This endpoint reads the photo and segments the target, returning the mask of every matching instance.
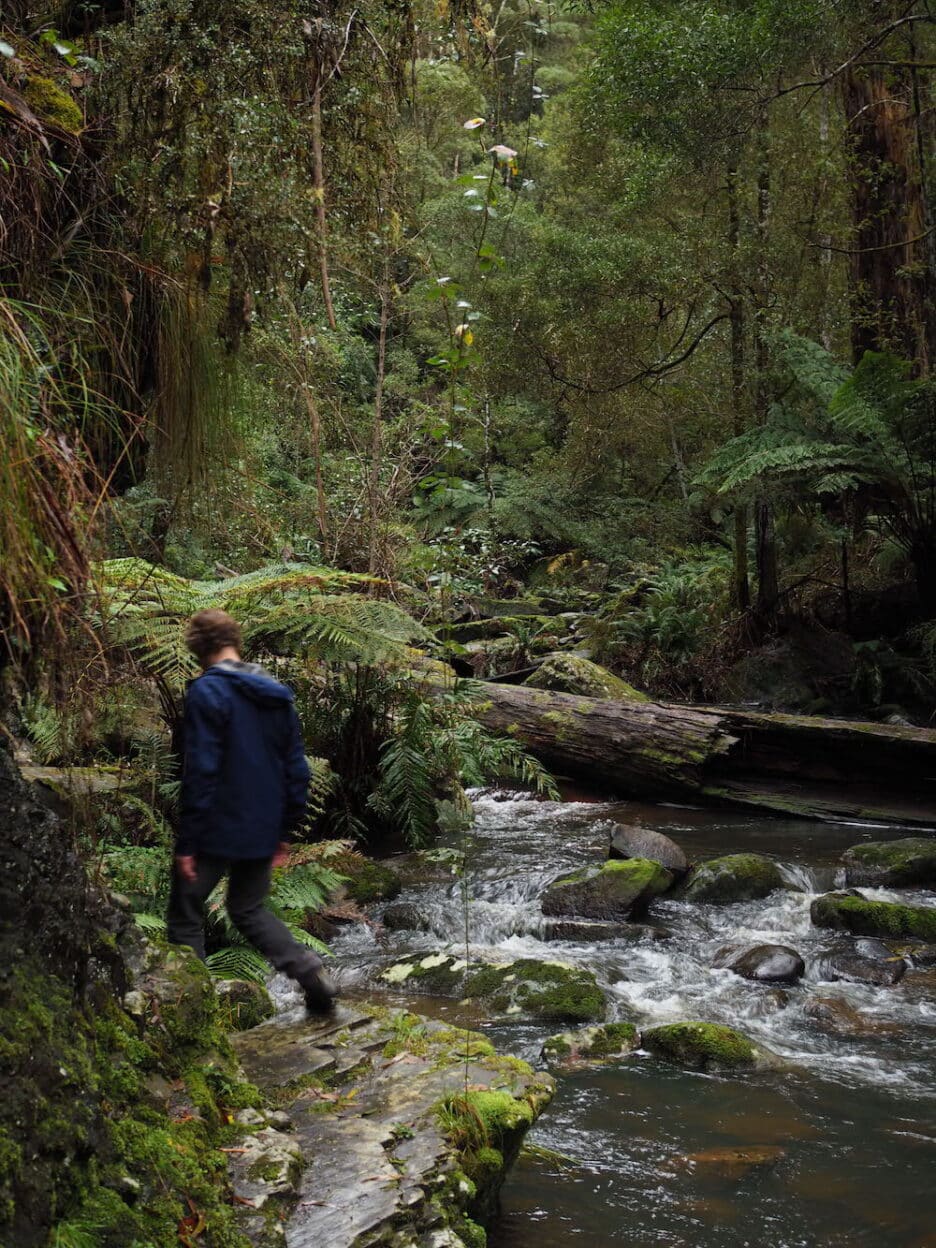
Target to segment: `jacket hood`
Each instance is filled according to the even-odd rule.
[[[232,683],[244,696],[261,705],[273,706],[292,702],[294,696],[291,689],[277,681],[256,664],[238,663],[231,661],[225,661],[207,668],[200,679],[221,679]]]

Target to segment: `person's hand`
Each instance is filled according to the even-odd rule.
[[[280,868],[287,865],[291,852],[292,847],[290,843],[286,842],[280,842],[273,856],[272,863],[273,868]]]
[[[186,882],[195,882],[197,878],[197,867],[195,855],[176,855],[175,860],[176,868],[180,878]]]

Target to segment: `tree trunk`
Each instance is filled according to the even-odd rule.
[[[490,729],[510,735],[557,774],[573,777],[620,796],[711,802],[762,809],[783,815],[832,820],[851,819],[936,827],[936,731],[779,714],[758,714],[720,708],[599,700],[514,686],[484,684],[481,720]]]
[[[747,427],[747,399],[744,373],[745,335],[744,302],[739,280],[740,212],[738,197],[738,170],[734,165],[728,169],[727,181],[729,224],[729,244],[731,248],[734,273],[730,297],[730,344],[733,433],[735,437],[742,435]],[[733,564],[733,590],[734,604],[738,611],[744,613],[750,608],[750,590],[748,560],[748,514],[746,504],[737,500],[734,511]]]
[[[769,119],[765,112],[761,120],[759,131],[759,162],[757,184],[758,296],[755,344],[756,392],[755,396],[756,420],[761,425],[767,424],[769,413],[769,396],[767,327],[771,280],[768,248],[771,212],[771,161]],[[779,579],[775,529],[772,506],[768,498],[761,496],[756,500],[754,512],[757,576],[756,614],[759,622],[766,631],[772,631],[776,625],[779,600]]]
[[[867,350],[890,350],[913,361],[917,375],[928,376],[936,359],[936,276],[932,265],[931,222],[925,192],[925,169],[920,165],[926,142],[919,130],[926,123],[919,84],[907,68],[864,66],[843,74],[842,91],[849,145],[851,206],[854,229],[850,268],[853,355],[856,363]]]
[[[369,572],[375,576],[380,570],[379,534],[382,511],[380,492],[380,477],[383,459],[383,396],[386,368],[386,353],[390,306],[389,263],[385,263],[383,279],[380,291],[381,304],[379,328],[377,371],[371,441],[368,481],[369,509]]]
[[[327,220],[326,216],[322,135],[321,82],[321,70],[317,68],[312,105],[312,132],[313,186],[315,198],[318,233],[318,242],[320,277],[323,299],[329,327],[335,329],[337,325],[331,292],[327,253]]]

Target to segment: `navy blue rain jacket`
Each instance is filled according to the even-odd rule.
[[[207,854],[232,859],[258,859],[273,856],[279,842],[290,839],[305,814],[309,773],[292,691],[254,665],[223,663],[212,666],[190,684],[185,699],[184,763],[176,854]]]

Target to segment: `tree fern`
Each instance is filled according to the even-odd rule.
[[[248,644],[254,648],[296,653],[336,662],[374,663],[404,659],[410,642],[428,639],[426,630],[395,604],[364,596],[361,592],[375,583],[373,578],[328,569],[289,564],[272,565],[249,574],[217,581],[191,581],[140,559],[105,560],[97,569],[99,585],[97,622],[114,643],[125,646],[151,676],[177,695],[198,667],[184,644],[184,621],[198,610],[209,607],[225,609],[241,621]]]

